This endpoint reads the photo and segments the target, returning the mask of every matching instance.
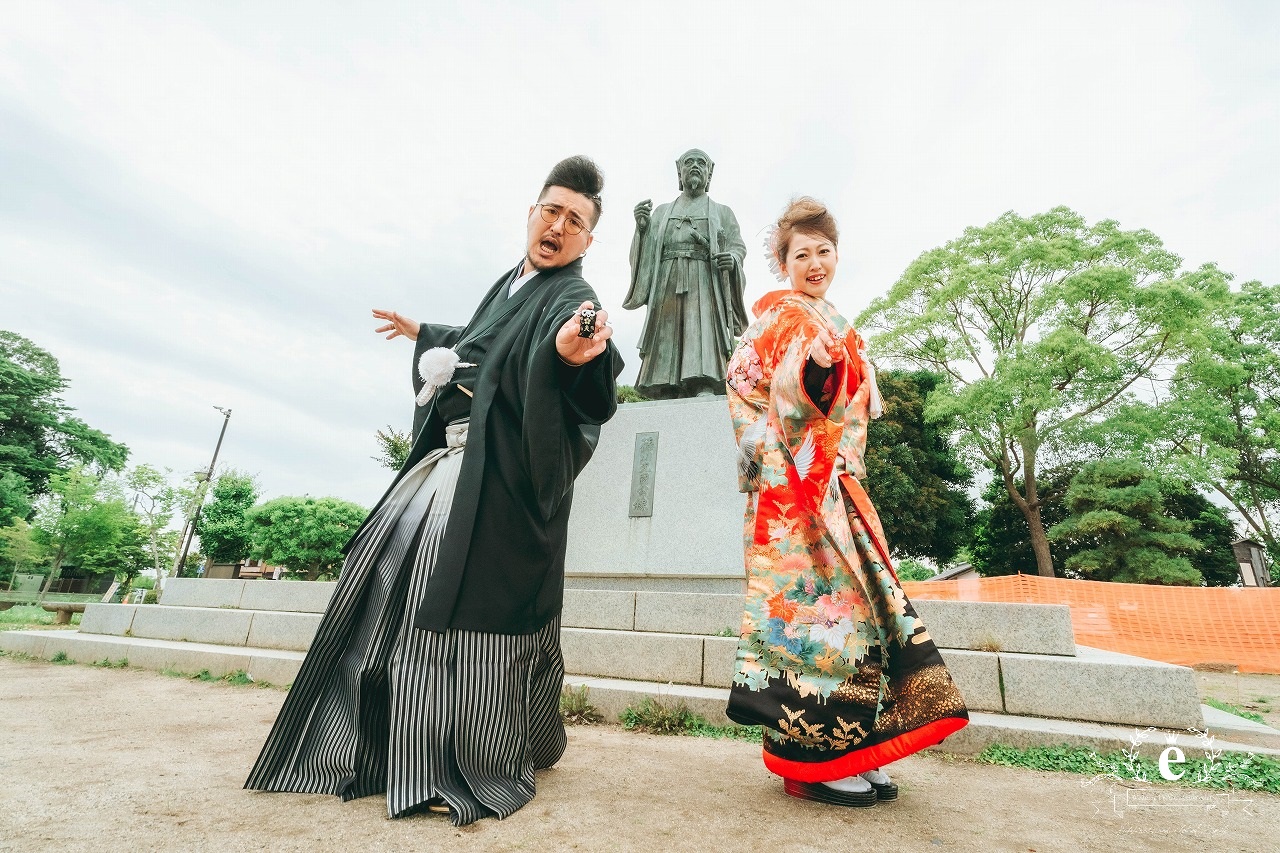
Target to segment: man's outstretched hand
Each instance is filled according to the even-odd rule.
[[[375,329],[376,333],[390,332],[386,337],[390,340],[402,335],[412,341],[416,341],[420,325],[418,322],[395,312],[381,309],[373,309],[372,314],[374,318],[387,321],[387,323]]]
[[[556,349],[561,359],[572,366],[582,366],[603,352],[613,332],[612,328],[608,323],[608,312],[602,309],[597,311],[595,319],[595,333],[589,338],[578,337],[581,326],[580,311],[594,309],[594,304],[587,300],[579,308],[577,312],[561,327],[556,336]]]

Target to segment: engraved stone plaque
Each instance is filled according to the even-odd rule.
[[[651,517],[653,513],[654,494],[658,436],[658,432],[639,432],[635,436],[629,517]]]

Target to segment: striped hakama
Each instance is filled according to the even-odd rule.
[[[388,813],[393,818],[415,811],[429,800],[439,798],[451,807],[453,824],[464,825],[486,816],[507,817],[535,796],[534,771],[552,766],[562,755],[567,742],[558,707],[564,672],[559,642],[559,617],[533,634],[507,635],[451,629],[442,634],[413,628],[413,616],[427,585],[449,515],[466,440],[467,424],[447,426],[447,447],[432,451],[401,479],[349,553],[340,579],[299,673],[245,787],[258,790],[337,794],[345,800],[386,792]]]

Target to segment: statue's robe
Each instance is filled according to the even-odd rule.
[[[690,212],[699,236],[693,236],[682,216],[673,216],[674,202],[658,205],[642,235],[637,228],[630,250],[631,283],[623,308],[649,307],[639,344],[642,366],[635,386],[640,393],[653,398],[691,397],[702,391],[722,393],[727,361],[733,350],[734,338],[748,326],[743,296],[745,285],[742,266],[746,251],[738,224],[730,208],[701,195]],[[720,252],[728,252],[734,259],[732,270],[720,271],[711,259]]]

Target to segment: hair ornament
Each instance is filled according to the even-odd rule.
[[[764,236],[765,258],[770,271],[780,283],[784,283],[788,280],[781,268],[779,248],[777,242],[779,229],[777,224],[773,223],[763,228]]]

